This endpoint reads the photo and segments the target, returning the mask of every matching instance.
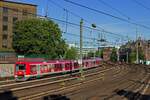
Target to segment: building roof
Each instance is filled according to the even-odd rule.
[[[17,4],[28,5],[32,6],[36,6],[38,5],[26,3],[20,2],[10,1],[6,0],[2,0],[2,2],[14,3]]]

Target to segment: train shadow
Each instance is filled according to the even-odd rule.
[[[18,98],[14,96],[13,95],[12,91],[6,90],[5,91],[0,93],[0,100],[18,100]]]
[[[122,89],[121,90],[117,90],[116,93],[117,95],[126,97],[128,100],[150,100],[150,95],[144,95],[138,92],[127,91]]]
[[[63,95],[59,94],[57,95],[52,95],[44,96],[42,100],[71,100],[69,98]]]

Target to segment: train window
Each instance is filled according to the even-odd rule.
[[[31,71],[31,72],[35,72],[37,69],[36,70],[36,65],[30,65]]]
[[[26,68],[25,64],[17,64],[16,66],[18,70],[25,70],[25,66]]]
[[[49,70],[51,67],[51,65],[50,64],[47,65],[48,67]]]
[[[43,65],[45,71],[46,69],[47,71],[47,65]]]
[[[64,68],[65,66],[64,62],[63,64],[60,65]]]
[[[94,63],[95,64],[96,64],[95,60]]]
[[[54,68],[54,64],[51,64],[51,68]]]
[[[62,65],[60,64],[55,64],[55,68],[62,69]]]
[[[74,63],[74,66],[78,66],[78,63]]]
[[[68,63],[66,63],[65,66],[68,67]]]

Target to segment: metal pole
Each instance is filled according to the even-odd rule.
[[[136,62],[138,65],[139,61],[139,56],[138,43],[138,39],[137,28],[136,29]]]
[[[117,60],[119,63],[119,48],[117,48]]]
[[[48,15],[48,0],[46,6],[45,16],[47,19]]]
[[[127,64],[129,60],[129,54],[127,50]]]
[[[83,46],[82,42],[83,44],[82,40],[83,36],[82,37],[83,29],[83,19],[81,19],[80,24],[80,71],[81,77],[80,77],[82,81],[83,77],[83,72],[82,59],[82,44]]]

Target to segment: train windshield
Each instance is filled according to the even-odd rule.
[[[26,67],[25,64],[17,64],[16,67],[17,70],[25,70]]]

